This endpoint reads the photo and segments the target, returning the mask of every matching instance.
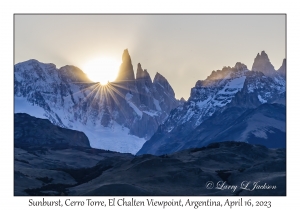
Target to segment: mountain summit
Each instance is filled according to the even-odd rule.
[[[258,53],[255,59],[252,67],[252,71],[258,71],[263,73],[267,76],[273,76],[276,72],[273,65],[271,63],[269,59],[267,53],[266,55],[265,51],[262,51],[261,54]]]
[[[286,59],[283,59],[283,61],[282,65],[278,70],[278,72],[281,76],[286,77]]]
[[[171,110],[177,107],[179,103],[175,98],[174,91],[168,82],[162,75],[158,74],[152,83],[149,73],[138,64],[137,77],[135,80],[133,66],[127,48],[123,53],[118,79],[104,86],[87,80],[84,73],[78,68],[73,66],[67,66],[57,69],[54,64],[47,64],[32,60],[16,64],[14,68],[14,77],[15,113],[26,113],[39,118],[49,119],[54,125],[84,132],[89,139],[91,147],[108,150],[135,154],[147,140],[151,137],[158,127],[168,116]]]
[[[274,67],[271,63],[266,53],[263,51],[256,56],[253,66],[252,71],[248,70],[246,65],[237,62],[234,67],[225,67],[221,70],[214,71],[204,80],[197,81],[195,87],[191,88],[191,93],[189,98],[186,102],[182,101],[178,107],[171,111],[170,115],[147,142],[143,146],[137,155],[148,154],[160,155],[173,153],[185,149],[205,146],[213,142],[228,141],[241,141],[264,145],[271,148],[278,147],[285,147],[286,141],[285,133],[286,117],[285,97],[286,93],[286,82],[285,77],[281,76],[285,71],[285,61],[279,71],[275,71]]]
[[[129,54],[128,49],[125,49],[122,56],[122,63],[120,67],[118,76],[116,80],[117,81],[134,81],[135,78],[134,77],[133,64],[132,66],[131,58]]]

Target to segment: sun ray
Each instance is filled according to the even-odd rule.
[[[112,98],[115,103],[118,107],[125,118],[127,120],[129,116],[128,115],[124,109],[123,106],[121,106],[119,101],[115,95],[114,92],[116,92],[116,93],[120,91],[114,91],[118,89],[113,88],[115,89],[112,89],[112,86],[109,86],[107,91]],[[124,97],[121,93],[117,94],[120,95],[122,97]]]
[[[121,104],[120,99],[125,99],[126,90],[127,91],[132,93],[136,93],[137,91],[132,85],[135,80],[129,80],[125,81],[121,81],[111,82],[105,85],[103,85],[98,82],[97,83],[91,82],[73,82],[79,84],[80,84],[80,90],[70,94],[66,97],[72,97],[71,95],[75,96],[80,94],[79,99],[83,95],[83,100],[77,101],[78,105],[86,103],[87,109],[83,112],[87,112],[87,116],[92,116],[100,120],[103,112],[108,112],[111,118],[110,123],[117,122],[115,116],[115,111],[114,107],[118,107],[119,113],[123,116],[125,121],[121,121],[121,124],[125,123],[127,126],[131,124],[128,120],[130,115],[124,108]],[[96,110],[99,114],[95,115],[93,114]],[[113,124],[110,125],[113,126]]]

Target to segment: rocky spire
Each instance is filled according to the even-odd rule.
[[[136,76],[136,80],[144,80],[148,85],[153,83],[152,82],[152,81],[150,76],[146,69],[144,71],[142,68],[140,63],[138,63]]]
[[[143,76],[143,70],[140,63],[138,63],[136,77],[136,79],[142,78]]]
[[[267,76],[273,76],[276,72],[273,65],[271,63],[269,59],[267,53],[266,55],[265,51],[262,51],[261,54],[258,53],[255,59],[252,67],[252,71],[258,71],[263,73]]]
[[[241,70],[247,70],[247,66],[244,64],[240,62],[238,62],[236,63],[234,68],[240,71]]]
[[[282,65],[278,70],[278,72],[281,76],[286,77],[286,59],[283,59],[283,61]]]
[[[117,81],[132,81],[136,78],[134,78],[134,74],[133,67],[131,62],[131,58],[129,54],[128,49],[125,49],[122,56],[122,63],[120,67],[118,76],[116,80]]]
[[[167,80],[167,79],[157,72],[154,78],[153,83],[153,84],[158,85],[164,88],[164,90],[170,94],[171,95],[175,97],[175,95],[174,91],[171,86]]]

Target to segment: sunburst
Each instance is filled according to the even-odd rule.
[[[105,85],[109,82],[111,82],[115,80],[117,76],[120,63],[116,59],[107,57],[99,57],[101,58],[94,59],[85,64],[83,68],[84,72],[86,73],[90,80],[94,81],[95,82],[99,82],[103,85]]]

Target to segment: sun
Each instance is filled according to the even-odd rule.
[[[117,77],[120,65],[120,62],[119,62],[115,59],[107,57],[102,57],[89,61],[83,68],[84,72],[86,73],[89,79],[95,82],[100,82],[101,85],[105,85],[109,82],[113,82]]]

